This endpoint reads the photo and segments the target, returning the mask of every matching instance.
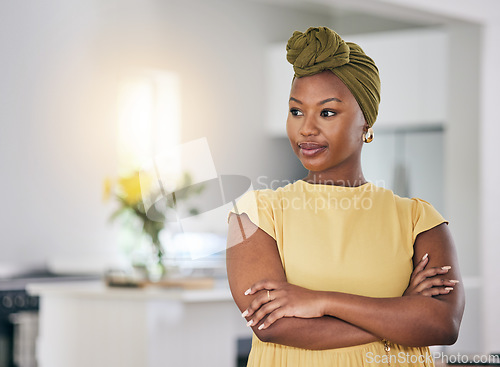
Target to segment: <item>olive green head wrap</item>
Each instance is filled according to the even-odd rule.
[[[332,71],[348,88],[354,96],[364,115],[367,124],[371,127],[374,123],[377,117],[380,100],[380,82],[378,70],[372,59],[366,55],[356,43],[346,42],[334,31],[326,27],[311,27],[304,33],[295,31],[286,46],[287,54],[287,59],[293,66],[297,78],[316,74],[326,70]]]

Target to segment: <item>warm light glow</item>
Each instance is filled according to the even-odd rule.
[[[119,171],[122,174],[139,169],[161,151],[170,145],[175,146],[180,143],[180,97],[179,78],[175,73],[160,71],[141,71],[128,76],[123,81],[120,88],[118,98],[118,136],[117,143]]]

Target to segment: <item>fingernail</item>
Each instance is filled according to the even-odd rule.
[[[247,326],[249,327],[253,325],[253,319],[249,321],[248,321],[246,325]]]
[[[257,328],[260,330],[262,330],[264,328],[264,324],[262,324]]]
[[[426,259],[428,257],[428,253],[427,253],[422,257],[422,261]]]
[[[459,280],[449,280],[449,282],[456,283],[454,284],[459,283],[460,283]]]
[[[248,295],[251,291],[251,288],[250,288],[246,290],[244,294],[244,295]]]
[[[241,316],[244,318],[245,317],[248,315],[248,310],[245,310],[242,314]]]
[[[446,270],[452,269],[451,268],[451,266],[444,266],[442,267],[441,268],[441,269]]]
[[[451,287],[446,287],[445,290],[447,291],[451,291],[455,288]]]

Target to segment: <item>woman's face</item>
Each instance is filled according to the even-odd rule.
[[[291,89],[287,122],[287,132],[292,148],[306,169],[313,172],[327,172],[341,167],[349,169],[349,165],[359,164],[361,150],[363,142],[362,137],[366,124],[363,114],[356,100],[344,83],[334,74],[330,71],[325,71],[314,75],[295,79],[292,85]]]

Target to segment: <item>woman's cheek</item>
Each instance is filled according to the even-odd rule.
[[[290,120],[290,118],[287,119],[286,128],[286,132],[289,139],[289,141],[293,150],[296,153],[294,154],[298,154],[298,148],[296,142],[297,140],[296,135],[293,130],[292,127],[293,124],[292,123]]]

